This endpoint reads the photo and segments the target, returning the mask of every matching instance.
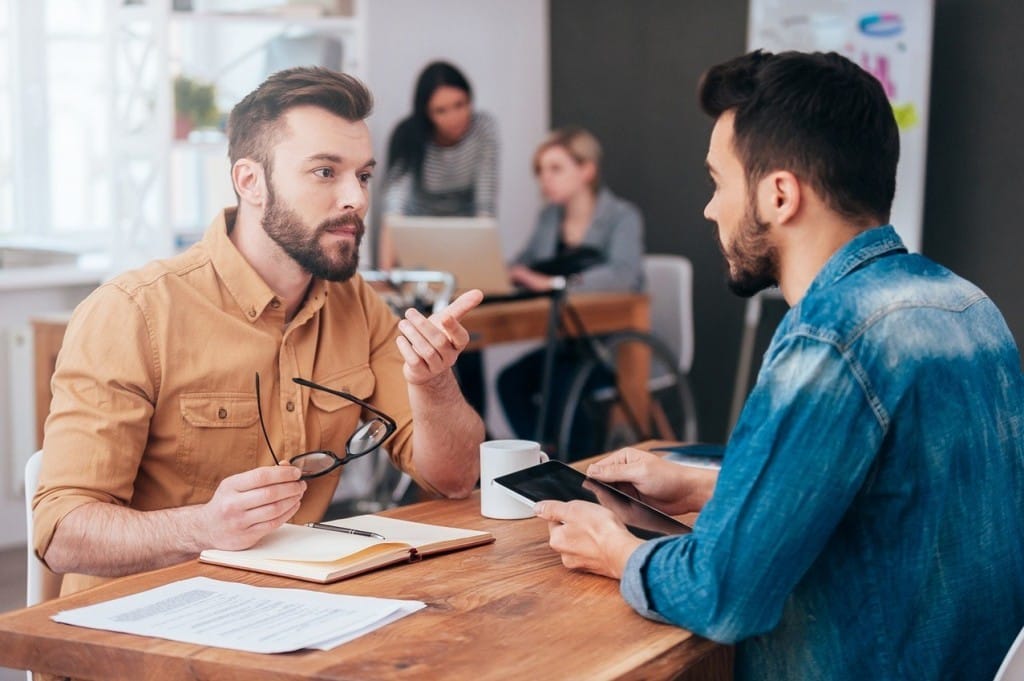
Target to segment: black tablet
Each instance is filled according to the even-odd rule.
[[[685,534],[692,530],[689,526],[659,511],[637,499],[605,483],[588,477],[562,462],[550,461],[512,473],[495,478],[492,483],[528,505],[544,500],[568,501],[581,500],[597,503],[613,511],[634,535],[643,539],[649,539],[669,535]]]

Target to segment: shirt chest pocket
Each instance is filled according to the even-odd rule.
[[[310,389],[310,406],[309,413],[312,424],[309,444],[311,449],[320,448],[333,451],[340,456],[344,455],[346,442],[356,428],[361,418],[361,407],[347,399],[319,390]],[[367,401],[373,393],[376,385],[375,377],[368,363],[355,368],[323,377],[314,379],[316,383],[339,391],[348,393]],[[313,440],[319,435],[319,443]]]
[[[255,395],[234,393],[195,393],[183,395],[180,399],[181,428],[176,462],[180,473],[190,485],[214,490],[225,477],[257,467],[256,453],[259,435],[258,414]]]

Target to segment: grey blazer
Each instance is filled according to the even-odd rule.
[[[578,291],[642,291],[644,287],[643,266],[643,220],[641,212],[635,205],[615,195],[607,188],[602,188],[598,193],[593,220],[584,236],[582,244],[597,248],[605,255],[606,263],[591,268],[569,281],[569,288]],[[562,207],[548,204],[541,211],[534,231],[525,248],[513,262],[529,267],[533,264],[555,256],[564,212]]]

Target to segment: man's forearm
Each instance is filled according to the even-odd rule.
[[[423,478],[446,496],[457,498],[465,497],[471,492],[479,476],[479,445],[484,439],[484,425],[480,417],[465,401],[452,372],[447,371],[426,384],[408,386],[414,426],[413,435],[414,462],[417,470]]]
[[[198,506],[143,512],[107,503],[97,502],[83,505],[68,513],[58,526],[44,557],[48,566],[57,573],[78,573],[106,577],[115,577],[157,568],[195,558],[203,547],[198,539]]]

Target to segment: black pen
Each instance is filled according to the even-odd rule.
[[[386,541],[385,537],[375,532],[343,527],[322,523],[312,522],[305,525],[311,528],[328,530],[371,538],[375,538]]]

